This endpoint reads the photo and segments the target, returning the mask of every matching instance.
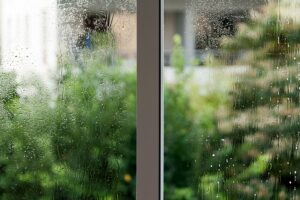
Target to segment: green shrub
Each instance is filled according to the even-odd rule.
[[[135,121],[136,91],[136,78],[135,71],[128,72],[119,67],[110,67],[104,58],[98,58],[96,63],[91,57],[97,57],[99,51],[83,51],[81,55],[82,63],[72,63],[65,59],[60,64],[60,75],[57,81],[57,94],[53,95],[48,91],[36,80],[18,86],[12,73],[0,73],[0,110],[1,116],[0,121],[1,135],[0,148],[0,199],[24,199],[28,200],[41,199],[125,199],[135,199],[135,161],[136,154],[135,150],[136,126]],[[25,96],[16,91],[25,87],[33,89],[32,94]]]

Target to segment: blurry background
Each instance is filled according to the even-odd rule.
[[[172,39],[175,34],[179,34],[181,37],[183,42],[184,52],[186,60],[186,65],[203,65],[208,58],[207,58],[209,54],[217,55],[218,53],[219,45],[221,37],[234,35],[237,29],[237,25],[241,22],[245,22],[250,16],[250,11],[258,8],[267,2],[264,0],[251,0],[253,1],[237,0],[224,1],[214,0],[210,1],[206,0],[165,0],[164,5],[165,12],[164,13],[164,39],[165,65],[170,65],[170,57],[173,46],[173,41]]]
[[[58,1],[54,0],[44,1],[31,0],[25,2],[17,0],[9,1],[2,0],[0,5],[1,13],[1,32],[0,36],[1,40],[1,58],[2,66],[6,69],[13,69],[19,72],[23,76],[27,73],[37,73],[42,80],[48,79],[46,76],[54,72],[57,67],[57,53],[64,52],[72,53],[76,58],[76,52],[80,46],[80,39],[84,40],[88,33],[106,31],[104,27],[108,25],[114,35],[116,41],[117,53],[128,63],[135,66],[136,54],[136,25],[135,2],[129,1],[118,3],[115,2],[107,3],[103,1]],[[110,17],[111,24],[106,24],[105,17]]]
[[[136,117],[136,1],[113,1],[88,0],[80,1],[42,1],[0,0],[0,45],[1,49],[0,86],[0,199],[135,199]],[[222,0],[215,1],[197,0],[185,1],[165,0],[165,66],[164,70],[165,158],[165,199],[171,200],[216,199],[280,199],[299,199],[299,172],[300,164],[299,87],[299,46],[300,42],[299,1],[295,0],[266,1]]]
[[[165,0],[164,29],[164,52],[165,56],[164,79],[164,177],[164,197],[169,200],[186,200],[245,199],[274,200],[300,199],[299,169],[300,165],[299,88],[299,47],[300,41],[299,10],[300,2],[296,0],[256,1],[232,0],[228,1],[218,0],[214,1],[198,0],[183,1]]]
[[[135,199],[136,114],[136,1],[129,0],[121,1],[83,0],[78,1],[68,0],[0,0],[0,164],[0,199],[32,200],[37,199],[91,200],[98,199]]]

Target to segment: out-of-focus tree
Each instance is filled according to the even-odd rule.
[[[222,46],[227,54],[241,52],[240,62],[248,66],[247,70],[243,75],[239,76],[230,93],[230,102],[229,109],[220,111],[218,127],[220,140],[213,145],[209,144],[208,155],[213,155],[204,170],[206,174],[199,181],[202,186],[202,194],[208,199],[286,199],[300,199],[299,173],[300,165],[300,158],[299,145],[300,139],[299,96],[300,92],[299,65],[300,28],[299,14],[300,10],[299,4],[291,1],[282,1],[277,4],[270,4],[254,14],[248,22],[240,25],[237,34],[232,38],[224,39]]]

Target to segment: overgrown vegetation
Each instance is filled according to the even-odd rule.
[[[228,107],[219,112],[218,119],[218,129],[217,134],[220,139],[216,141],[210,139],[205,153],[211,158],[198,170],[205,172],[200,177],[201,193],[205,199],[278,199],[282,200],[289,199],[299,199],[299,170],[300,160],[298,147],[299,143],[299,64],[300,24],[295,18],[300,8],[288,1],[283,1],[275,5],[270,4],[252,17],[248,22],[239,26],[238,33],[232,38],[226,38],[223,42],[222,46],[227,55],[242,51],[239,62],[249,67],[245,73],[238,77],[238,81],[234,84],[229,94],[230,99]]]
[[[289,1],[282,1],[275,5],[271,3],[256,13],[245,23],[239,25],[237,34],[233,37],[224,39],[222,43],[223,59],[231,58],[232,54],[239,55],[238,63],[248,67],[242,75],[236,75],[235,82],[226,96],[220,98],[219,93],[210,95],[200,96],[194,91],[190,91],[191,85],[188,78],[182,79],[183,74],[181,62],[174,62],[173,66],[177,67],[176,84],[166,85],[165,102],[165,191],[166,199],[182,200],[187,199],[203,199],[207,200],[222,199],[258,199],[262,200],[273,199],[283,200],[300,198],[298,181],[300,164],[299,143],[299,65],[300,24],[297,19],[299,9],[298,4],[293,4]],[[174,53],[179,53],[176,44]],[[227,63],[226,60],[221,60],[220,63]]]
[[[207,156],[204,151],[204,146],[206,143],[207,139],[217,139],[216,132],[217,123],[215,119],[215,115],[218,108],[225,100],[223,94],[213,89],[205,95],[201,95],[198,82],[195,84],[190,80],[192,76],[192,71],[189,71],[184,68],[184,60],[180,36],[174,35],[174,49],[172,55],[172,65],[175,69],[175,83],[165,83],[164,109],[165,117],[164,115],[165,157],[164,163],[165,175],[164,185],[165,187],[165,199],[172,200],[189,200],[198,199],[198,179],[201,175],[198,166],[202,166]],[[211,85],[212,89],[215,86]]]
[[[1,72],[0,83],[1,90],[0,103],[1,114],[0,125],[1,129],[0,156],[0,199],[71,199],[134,199],[135,193],[135,139],[136,135],[135,124],[135,97],[136,79],[134,71],[126,72],[117,66],[111,67],[105,57],[96,57],[103,49],[99,48],[88,52],[83,51],[80,57],[81,62],[72,63],[66,59],[59,63],[60,76],[57,82],[57,93],[54,102],[50,99],[50,94],[36,81],[27,84],[34,92],[26,96],[16,91],[24,86],[17,85],[14,74]],[[103,39],[99,38],[96,42],[100,43]]]
[[[224,40],[222,48],[226,53],[243,51],[240,62],[249,66],[248,70],[237,79],[229,93],[215,89],[220,87],[220,80],[212,81],[211,90],[201,95],[204,86],[192,83],[193,69],[189,71],[184,68],[184,59],[180,36],[175,36],[174,40],[175,46],[172,57],[172,64],[175,68],[175,83],[165,83],[164,113],[165,147],[165,200],[261,199],[299,199],[299,105],[299,61],[300,25],[290,14],[288,5],[283,2],[279,18],[276,6],[270,5],[245,24],[241,24],[236,36]],[[6,200],[15,199],[33,200],[38,199],[92,200],[97,199],[117,199],[128,200],[135,199],[136,147],[136,71],[125,71],[119,65],[119,59],[100,48],[112,47],[111,53],[115,45],[109,45],[107,41],[114,42],[112,35],[94,34],[93,49],[83,50],[75,62],[65,59],[59,63],[60,76],[57,80],[57,94],[52,102],[51,94],[37,83],[28,83],[34,92],[26,97],[16,90],[22,86],[16,83],[14,73],[0,72],[0,128],[1,132],[0,149],[0,199]]]

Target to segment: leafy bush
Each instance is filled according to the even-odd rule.
[[[216,126],[215,114],[218,108],[222,103],[225,97],[221,94],[218,94],[213,90],[204,96],[199,93],[199,86],[191,83],[192,73],[184,68],[184,59],[182,51],[181,40],[177,34],[174,38],[175,47],[172,54],[172,64],[175,68],[175,83],[165,83],[164,98],[164,133],[165,139],[164,150],[165,154],[164,159],[164,173],[165,199],[170,200],[190,200],[199,199],[198,178],[202,176],[200,168],[207,157],[204,147],[208,138],[215,138]]]
[[[208,182],[208,177],[218,177],[219,197],[233,199],[300,199],[298,177],[298,172],[300,161],[298,145],[299,141],[299,79],[298,74],[299,62],[300,24],[292,14],[299,13],[299,5],[295,5],[288,1],[283,1],[279,4],[270,4],[251,18],[249,22],[240,25],[238,32],[235,37],[224,39],[223,48],[228,54],[243,51],[243,55],[239,62],[248,65],[248,70],[237,81],[230,92],[230,104],[227,110],[223,110],[219,117],[218,132],[222,139],[212,146],[210,153],[216,155],[211,160],[212,168],[207,167],[202,170],[207,171],[207,176],[202,178],[201,182]],[[215,194],[209,193],[210,199],[217,199]],[[210,184],[216,185],[216,179],[211,179]]]
[[[72,63],[65,59],[60,65],[61,75],[57,82],[57,94],[52,94],[36,81],[28,82],[26,87],[31,88],[32,92],[26,96],[17,92],[22,89],[24,85],[18,85],[12,73],[0,73],[0,110],[1,114],[0,125],[1,130],[0,153],[0,199],[100,199],[133,199],[135,195],[135,102],[136,79],[135,72],[127,72],[119,67],[108,67],[101,57],[97,59],[88,59],[96,56],[99,51],[83,51],[81,56],[84,66],[80,62]],[[54,101],[50,96],[56,96]]]

